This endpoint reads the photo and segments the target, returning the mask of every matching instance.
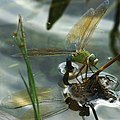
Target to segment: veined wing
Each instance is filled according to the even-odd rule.
[[[91,36],[100,20],[101,20],[102,17],[105,13],[108,7],[109,1],[110,0],[107,0],[105,1],[100,5],[98,7],[96,10],[92,9],[92,8],[85,13],[82,17],[73,27],[70,31],[67,36],[67,40],[72,43],[73,42],[78,42],[79,46],[78,44],[78,52],[79,50],[84,48],[90,36]]]
[[[94,9],[92,8],[90,8],[81,18],[72,28],[69,32],[67,36],[67,41],[71,43],[73,43],[77,42],[81,44],[87,30],[87,29],[89,26],[91,22],[94,15]]]
[[[54,100],[52,101],[44,102],[39,104],[40,108],[40,112],[42,119],[54,116],[55,115],[59,114],[66,111],[67,109],[68,111],[68,107],[67,104],[62,100],[60,100],[56,101],[58,100]],[[33,109],[29,109],[20,119],[23,120],[34,120],[35,118],[34,117],[34,113]]]
[[[30,99],[26,90],[22,90],[20,91],[15,93],[11,95],[9,95],[2,100],[1,105],[4,107],[12,109],[17,108],[23,107],[29,105],[31,105],[31,103]],[[60,91],[60,88],[47,88],[43,87],[41,88],[37,88],[37,92],[38,98],[39,103],[48,101],[49,99],[49,101],[56,100],[63,100],[63,97]]]
[[[29,57],[36,56],[57,56],[69,54],[76,51],[72,50],[67,50],[54,48],[50,48],[38,49],[34,48],[36,49],[28,49],[28,55]],[[18,53],[11,56],[15,57],[19,57],[22,56],[21,53]]]
[[[39,103],[41,116],[42,118],[46,118],[60,113],[66,111],[68,108],[67,104],[64,101],[64,99],[60,91],[62,89],[56,88],[37,88],[37,91]],[[1,103],[1,106],[6,108],[9,109],[13,109],[22,108],[26,106],[31,105],[31,104],[31,102],[29,98],[28,94],[26,90],[22,90],[22,91],[15,93],[4,98]],[[32,109],[27,110],[21,118],[21,119],[26,120],[34,120],[34,112],[32,108],[32,105],[31,108]]]
[[[105,0],[103,3],[98,6],[95,10],[94,15],[91,22],[89,27],[83,39],[83,43],[81,47],[81,45],[79,45],[78,49],[82,49],[87,45],[88,41],[92,35],[95,30],[95,29],[103,16],[104,16],[108,8],[109,2],[109,0]]]

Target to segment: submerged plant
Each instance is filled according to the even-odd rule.
[[[39,108],[38,97],[37,95],[35,82],[34,78],[30,64],[29,58],[28,56],[26,42],[24,30],[22,22],[22,18],[23,17],[19,16],[19,20],[17,28],[17,31],[13,33],[14,36],[12,37],[16,38],[14,40],[17,46],[20,50],[25,62],[27,70],[28,80],[28,85],[26,81],[20,71],[20,75],[23,81],[26,88],[32,104],[34,111],[35,120],[40,120],[40,112]]]

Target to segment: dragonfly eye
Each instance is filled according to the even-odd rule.
[[[74,53],[73,52],[72,57],[75,57],[79,54]]]

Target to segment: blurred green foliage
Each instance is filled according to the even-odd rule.
[[[49,12],[49,15],[47,23],[47,30],[51,29],[51,28],[56,21],[60,18],[69,4],[70,2],[70,0],[52,0]]]

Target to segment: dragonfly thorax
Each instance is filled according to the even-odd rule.
[[[77,52],[72,54],[72,58],[71,56],[72,61],[77,62],[83,64],[85,64],[92,65],[92,66],[97,64],[98,60],[94,54],[90,54],[88,51],[84,50],[83,51]]]
[[[87,63],[87,59],[90,55],[91,54],[87,51],[83,50],[84,51],[77,52],[72,54],[72,61],[80,63],[85,64]]]

